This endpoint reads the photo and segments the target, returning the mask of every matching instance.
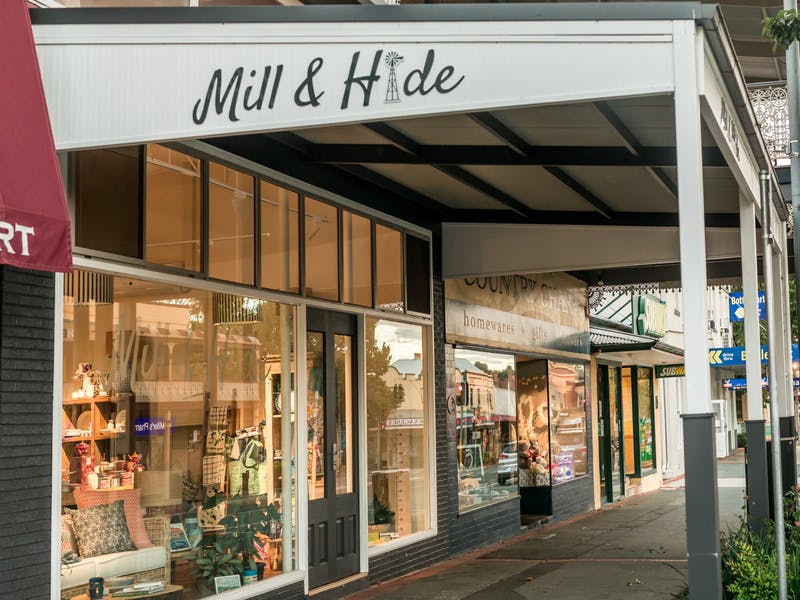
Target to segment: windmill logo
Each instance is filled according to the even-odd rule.
[[[389,75],[385,103],[395,103],[400,102],[400,98],[396,76],[396,66],[405,59],[396,52],[393,51],[388,53],[385,58],[385,62],[389,69]]]

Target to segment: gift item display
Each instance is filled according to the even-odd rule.
[[[183,600],[215,595],[215,577],[237,576],[247,585],[294,568],[296,508],[294,473],[284,468],[283,461],[293,461],[294,391],[289,384],[281,390],[272,389],[278,373],[291,373],[294,308],[259,300],[77,271],[74,277],[102,280],[109,292],[101,298],[82,298],[76,292],[93,286],[65,284],[64,372],[62,403],[62,510],[66,534],[62,536],[62,596],[67,599],[88,591],[89,576],[130,578],[133,588],[148,581],[181,586]],[[123,541],[112,549],[97,544],[108,539]],[[111,550],[124,558],[108,560]]]

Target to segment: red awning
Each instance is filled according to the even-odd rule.
[[[70,223],[45,100],[26,1],[22,0],[1,0],[0,5],[0,108],[0,262],[28,269],[52,271],[72,271]]]

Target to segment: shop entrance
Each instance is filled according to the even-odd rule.
[[[622,429],[620,383],[620,369],[616,367],[598,365],[598,415],[599,421],[598,434],[599,448],[601,497],[603,502],[612,502],[623,496],[625,492],[624,472],[621,466],[623,464],[624,448],[621,442],[623,435]]]
[[[356,357],[356,316],[332,312],[309,309],[307,313],[308,433],[308,537],[309,586],[313,588],[356,573],[359,569],[358,507],[356,401],[357,364]]]

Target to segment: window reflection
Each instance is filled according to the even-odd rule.
[[[402,274],[403,270],[403,245],[401,232],[381,225],[376,225],[375,231],[376,257],[376,305],[380,308],[403,311],[404,307]]]
[[[517,382],[513,356],[507,355],[455,349],[456,367],[454,377],[456,389],[456,410],[457,456],[459,509],[464,510],[507,498],[517,493],[518,465],[516,395]]]
[[[306,291],[307,295],[322,299],[339,301],[339,270],[338,209],[332,205],[307,197],[304,201],[305,251],[305,263]]]
[[[268,182],[261,181],[261,287],[287,292],[300,293],[299,277],[299,194]]]
[[[152,144],[147,146],[146,189],[146,261],[185,270],[197,271],[201,270],[201,245],[200,240],[202,208],[201,203],[201,160],[183,153],[161,146]]]
[[[247,284],[254,283],[254,177],[220,164],[211,162],[209,166],[209,275],[215,278]]]
[[[652,412],[653,404],[652,381],[652,370],[647,368],[637,368],[638,388],[638,408],[639,444],[640,466],[642,472],[649,470],[654,468],[654,451],[653,418]]]
[[[343,289],[343,302],[365,306],[372,306],[372,248],[370,220],[346,211],[342,211]]]
[[[428,439],[433,429],[427,420],[428,406],[425,377],[429,370],[426,340],[428,330],[419,326],[374,319],[366,319],[367,414],[368,526],[369,545],[374,545],[430,528],[429,518]]]

